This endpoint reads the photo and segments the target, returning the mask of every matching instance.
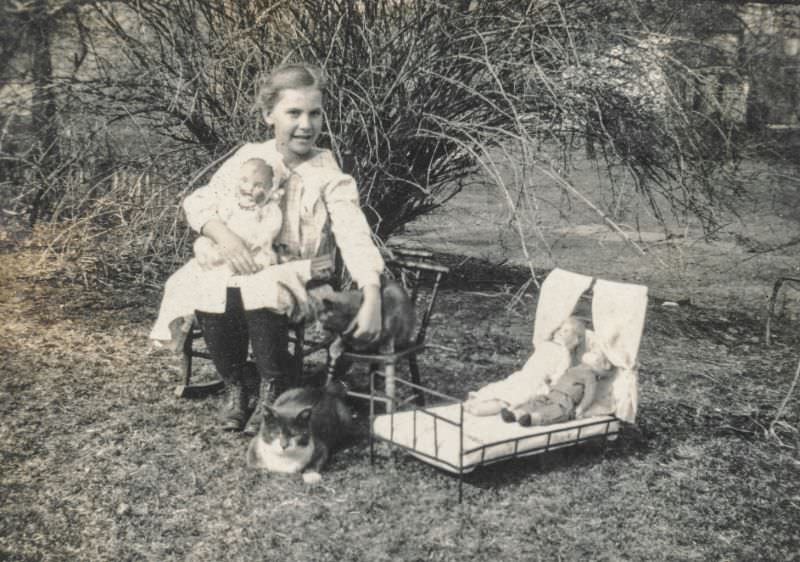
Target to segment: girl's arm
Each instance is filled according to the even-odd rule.
[[[381,255],[373,240],[373,235],[359,204],[358,193],[354,179],[350,175],[339,174],[325,186],[322,194],[329,216],[331,229],[345,266],[353,279],[362,289],[370,285],[380,286],[380,276],[385,266]]]
[[[231,185],[235,185],[237,178],[237,173],[247,156],[243,154],[243,147],[221,165],[209,180],[208,184],[195,190],[184,199],[182,206],[189,226],[198,233],[202,233],[204,227],[211,219],[220,219],[220,207],[230,195]]]
[[[580,403],[575,409],[575,418],[580,418],[591,405],[595,398],[597,384],[596,383],[596,374],[590,370],[588,376],[584,377],[584,392]]]
[[[344,263],[352,278],[363,291],[364,299],[354,322],[353,338],[366,342],[375,341],[380,335],[382,325],[381,310],[380,276],[385,266],[381,254],[373,241],[372,232],[360,207],[358,193],[354,179],[348,175],[341,173],[326,185],[323,195],[331,223],[331,228]],[[338,167],[333,156],[329,155],[333,166]]]

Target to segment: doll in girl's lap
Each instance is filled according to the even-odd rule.
[[[273,247],[273,243],[280,232],[283,221],[283,216],[280,206],[283,190],[279,187],[281,178],[277,177],[272,167],[261,158],[253,158],[244,162],[241,168],[241,176],[236,190],[238,195],[235,205],[229,204],[219,211],[220,217],[230,229],[247,244],[257,265],[265,267],[278,263],[278,258]],[[193,247],[195,256],[201,268],[208,269],[226,266],[226,262],[213,240],[202,235],[195,240]]]
[[[537,345],[533,354],[521,369],[502,380],[488,384],[475,392],[470,392],[464,404],[465,411],[476,416],[486,416],[498,414],[504,409],[524,402],[538,395],[549,391],[549,386],[557,381],[560,376],[572,365],[572,354],[585,339],[586,326],[583,321],[575,317],[569,317],[555,330],[550,339]]]

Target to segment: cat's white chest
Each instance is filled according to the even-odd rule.
[[[258,438],[255,444],[254,456],[257,460],[257,467],[273,472],[293,474],[301,472],[309,463],[313,455],[314,449],[313,440],[306,447],[290,447],[283,449],[280,444],[280,437],[268,443]]]

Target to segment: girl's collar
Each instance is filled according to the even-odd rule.
[[[284,157],[277,148],[277,144],[275,139],[270,139],[268,142],[271,149],[277,154],[286,170],[290,173],[295,173],[300,169],[314,161],[317,160],[324,150],[314,146],[311,150],[311,155],[307,158],[291,166],[287,164]]]

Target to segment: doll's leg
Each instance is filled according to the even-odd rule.
[[[532,425],[534,421],[539,419],[539,411],[547,404],[547,400],[545,396],[537,396],[513,407],[504,410],[501,414],[504,421],[509,422],[518,421],[520,425],[527,426]]]
[[[238,291],[229,289],[227,294],[226,309],[225,313],[212,313],[196,311],[196,316],[202,329],[205,342],[214,365],[225,384],[226,397],[221,416],[221,427],[226,430],[237,431],[241,429],[249,417],[252,410],[250,399],[253,390],[247,379],[249,368],[247,361],[248,335]]]
[[[258,431],[263,416],[264,406],[269,405],[279,393],[294,385],[295,380],[290,380],[288,365],[288,320],[285,315],[275,313],[265,308],[245,311],[246,319],[260,380],[258,403],[245,428],[245,433],[254,434]]]
[[[571,413],[571,409],[565,409],[564,405],[558,402],[547,401],[539,403],[533,408],[526,413],[518,417],[519,425],[530,426],[547,425],[567,421],[570,417]]]
[[[259,265],[263,267],[267,267],[278,263],[278,259],[277,254],[273,251],[271,247],[262,247],[255,252],[253,257],[255,262]]]
[[[508,404],[502,400],[496,399],[488,399],[484,400],[476,399],[471,399],[464,402],[464,410],[475,416],[486,416],[495,415],[501,412]]]
[[[225,261],[220,254],[214,242],[209,238],[205,236],[199,236],[193,244],[193,249],[195,257],[202,268],[210,268],[219,266],[225,263]]]
[[[508,423],[519,421],[520,425],[531,425],[531,420],[536,418],[537,415],[534,408],[520,407],[519,406],[515,408],[505,408],[500,412],[502,420]]]

